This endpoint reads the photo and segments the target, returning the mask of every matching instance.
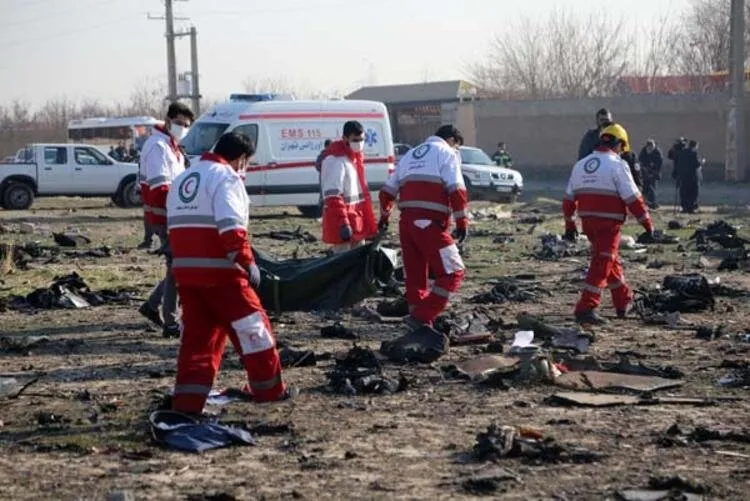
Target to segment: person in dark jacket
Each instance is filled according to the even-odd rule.
[[[599,142],[599,137],[600,131],[614,123],[612,113],[605,108],[598,110],[595,116],[597,128],[588,130],[584,135],[579,146],[578,159],[579,160],[591,154]],[[638,159],[633,151],[629,151],[621,153],[621,158],[626,161],[630,168],[631,174],[639,189],[642,189],[643,184]]]
[[[699,185],[701,177],[701,168],[702,162],[698,155],[698,142],[692,139],[686,147],[678,149],[674,155],[675,168],[673,173],[673,177],[677,183],[679,190],[679,195],[680,203],[683,212],[690,214],[695,213],[698,208]]]
[[[612,115],[610,111],[604,108],[598,110],[595,116],[596,124],[596,128],[588,130],[584,135],[579,145],[578,160],[579,160],[591,154],[599,143],[599,135],[602,130],[613,123]]]
[[[640,165],[643,182],[643,192],[650,209],[657,209],[659,206],[657,202],[656,189],[659,180],[661,180],[661,170],[663,163],[663,156],[661,150],[658,148],[654,139],[648,139],[645,145],[641,150],[638,157],[638,161]]]

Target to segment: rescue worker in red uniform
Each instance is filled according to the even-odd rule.
[[[334,253],[347,251],[363,244],[365,240],[374,237],[378,231],[364,169],[364,127],[357,121],[349,121],[344,124],[342,139],[331,143],[325,151],[321,166],[321,188],[324,199],[324,206],[322,220],[322,241],[331,245]]]
[[[410,313],[404,320],[409,327],[414,328],[431,324],[446,307],[451,294],[457,292],[464,276],[464,266],[455,241],[449,232],[451,212],[456,224],[457,241],[460,245],[466,238],[468,230],[467,208],[468,198],[461,170],[460,157],[455,148],[462,143],[462,135],[453,125],[444,125],[423,143],[409,151],[400,161],[395,171],[381,189],[379,196],[381,211],[379,227],[382,232],[387,229],[392,208],[397,197],[400,212],[399,231],[406,286],[406,295]],[[428,290],[428,279],[430,271],[435,278],[432,288]]]
[[[173,397],[173,410],[191,413],[201,412],[217,375],[228,335],[240,356],[247,374],[249,387],[255,401],[275,401],[289,396],[281,375],[281,364],[269,320],[255,291],[260,285],[261,275],[248,242],[249,202],[242,174],[255,151],[250,139],[238,133],[227,133],[220,138],[212,153],[205,153],[197,164],[177,177],[167,199],[169,237],[173,258],[172,269],[182,303],[182,336],[178,359],[176,382]]]
[[[144,144],[140,160],[147,184],[146,195],[143,203],[149,207],[149,222],[152,230],[160,239],[162,246],[161,251],[166,257],[166,276],[152,291],[147,301],[143,303],[139,310],[141,314],[156,324],[163,327],[163,337],[179,338],[179,327],[177,321],[177,293],[171,272],[171,259],[167,237],[167,224],[166,201],[173,180],[185,170],[186,157],[177,144],[185,135],[194,118],[193,112],[184,104],[177,102],[169,106],[164,126],[155,126],[151,135]],[[163,308],[160,315],[159,305]]]
[[[580,299],[575,308],[576,321],[582,324],[603,324],[607,321],[596,312],[600,304],[602,288],[610,289],[618,318],[626,317],[632,301],[632,292],[625,280],[621,262],[618,255],[622,224],[626,221],[628,210],[635,216],[649,234],[653,233],[653,225],[642,196],[635,183],[627,163],[621,158],[621,154],[631,150],[626,130],[618,124],[612,124],[602,129],[599,142],[593,153],[578,161],[573,168],[563,203],[563,210],[566,228],[565,239],[573,241],[578,237],[575,217],[576,211],[582,222],[582,229],[591,244],[591,261]]]

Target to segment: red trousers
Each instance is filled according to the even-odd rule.
[[[632,300],[632,292],[626,283],[619,257],[620,231],[619,225],[592,229],[587,229],[584,223],[584,230],[591,244],[591,258],[588,272],[580,299],[575,308],[575,314],[587,310],[596,309],[601,304],[601,292],[606,286],[611,292],[614,307],[619,310],[624,310]]]
[[[269,321],[256,294],[245,280],[236,284],[213,287],[177,286],[182,306],[182,335],[178,358],[176,382],[173,399],[173,409],[184,412],[201,413],[220,366],[228,336],[240,356],[247,374],[250,389],[256,401],[270,401],[279,399],[286,389],[281,376],[281,365]]]
[[[425,323],[431,323],[446,307],[451,293],[457,292],[464,277],[464,265],[451,235],[438,223],[427,220],[411,218],[402,213],[399,225],[402,256],[406,286],[406,296],[411,316]],[[430,270],[435,278],[432,288],[428,290],[428,279]]]

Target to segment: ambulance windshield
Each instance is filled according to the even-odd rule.
[[[189,130],[187,135],[183,139],[180,144],[184,147],[185,153],[189,156],[198,156],[210,150],[216,143],[223,133],[230,125],[226,123],[217,123],[197,122],[192,125]]]

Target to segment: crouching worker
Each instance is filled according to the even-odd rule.
[[[653,233],[652,221],[627,164],[620,156],[622,152],[629,150],[628,134],[620,124],[612,124],[601,130],[599,142],[594,152],[578,161],[573,168],[563,203],[563,210],[566,226],[565,239],[573,241],[577,236],[575,218],[576,210],[582,222],[582,229],[591,244],[591,262],[580,299],[575,308],[576,321],[582,324],[603,324],[607,321],[595,312],[600,305],[602,289],[606,287],[611,291],[613,302],[619,319],[625,317],[632,302],[632,292],[626,283],[621,262],[618,255],[622,224],[626,221],[628,209],[635,216],[649,234]]]
[[[334,142],[325,149],[321,167],[321,187],[324,199],[324,206],[322,220],[322,241],[331,245],[333,253],[344,252],[362,245],[366,239],[375,237],[377,229],[371,198],[364,170],[364,129],[361,123],[354,121],[344,123],[342,139]]]
[[[249,386],[255,400],[259,402],[281,400],[290,395],[282,380],[280,360],[269,321],[256,292],[261,280],[260,270],[255,263],[248,239],[249,202],[242,176],[256,149],[248,137],[235,133],[227,133],[222,136],[211,153],[204,154],[196,165],[176,178],[167,198],[168,230],[173,258],[172,269],[182,303],[182,335],[178,358],[176,382],[173,399],[173,410],[189,413],[201,412],[219,369],[227,337],[238,351],[247,374]]]

